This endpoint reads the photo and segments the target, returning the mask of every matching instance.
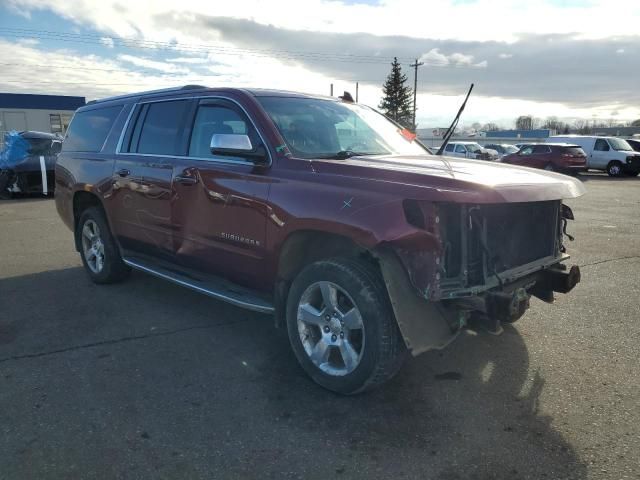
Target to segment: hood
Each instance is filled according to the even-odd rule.
[[[321,174],[331,174],[393,184],[405,197],[435,201],[448,201],[460,203],[488,203],[542,201],[575,198],[585,194],[585,189],[580,181],[572,177],[548,171],[516,166],[495,162],[430,155],[410,156],[387,155],[389,156],[357,156],[344,160],[312,160],[314,170]]]

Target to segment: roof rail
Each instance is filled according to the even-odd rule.
[[[178,91],[190,90],[194,90],[207,88],[206,86],[198,85],[183,85],[185,86],[167,88],[163,89],[153,90],[108,97],[101,99],[92,100],[86,103],[86,105],[91,105],[104,102],[123,99],[145,95],[167,93]]]

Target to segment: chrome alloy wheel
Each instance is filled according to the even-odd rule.
[[[328,375],[337,376],[344,376],[354,371],[361,361],[365,342],[363,321],[359,310],[347,292],[337,285],[327,281],[321,281],[312,284],[304,291],[299,302],[297,312],[297,324],[301,342],[310,360],[321,370]]]
[[[81,236],[84,257],[89,268],[92,272],[97,274],[101,272],[104,267],[105,259],[104,244],[100,236],[100,230],[97,224],[94,220],[89,219],[85,223],[82,229]]]

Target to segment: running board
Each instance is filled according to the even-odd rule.
[[[136,257],[123,258],[124,263],[133,268],[193,290],[218,300],[224,301],[239,307],[263,313],[274,313],[274,306],[264,295],[233,283],[219,277],[207,275],[204,279],[200,273],[177,272],[174,268],[166,268],[155,262],[146,261]]]

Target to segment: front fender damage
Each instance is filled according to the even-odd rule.
[[[444,348],[456,338],[465,324],[468,316],[467,312],[450,309],[439,302],[430,301],[418,295],[401,261],[393,250],[388,248],[376,250],[375,254],[379,262],[383,277],[400,331],[407,347],[414,356],[430,350]]]

